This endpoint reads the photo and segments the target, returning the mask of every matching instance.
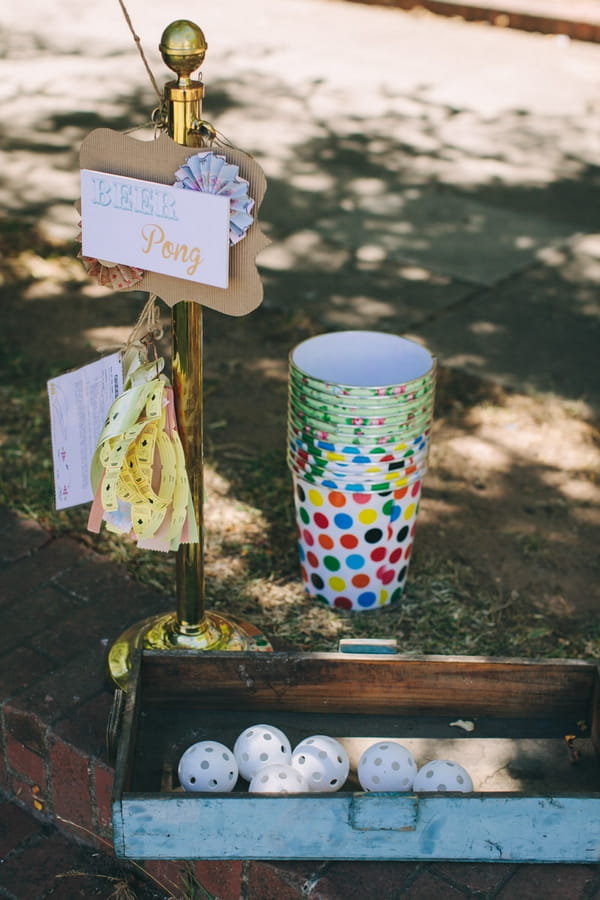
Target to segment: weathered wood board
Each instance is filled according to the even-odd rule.
[[[569,660],[506,660],[460,657],[417,657],[332,654],[175,653],[140,653],[133,673],[120,734],[113,804],[114,839],[116,855],[141,859],[426,859],[599,862],[600,858],[600,764],[598,758],[598,671],[594,665]],[[246,726],[262,722],[283,728],[293,745],[309,734],[324,733],[340,738],[350,755],[352,771],[343,790],[335,794],[252,796],[241,778],[232,794],[185,794],[170,780],[182,752],[194,741],[212,738],[231,746]],[[465,766],[474,780],[474,794],[363,793],[354,774],[359,756],[369,743],[384,738],[399,740],[411,750],[420,765],[433,758],[451,758]],[[472,722],[472,732],[451,723],[457,720]]]

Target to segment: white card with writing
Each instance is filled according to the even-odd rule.
[[[91,501],[93,496],[90,478],[91,461],[108,412],[113,402],[123,389],[121,354],[117,352],[76,370],[49,380],[47,384],[49,398],[56,509],[62,509]]]
[[[184,189],[149,181],[82,169],[81,178],[82,254],[103,261],[134,266],[144,270],[222,288],[228,288],[229,264],[229,231],[230,197]]]

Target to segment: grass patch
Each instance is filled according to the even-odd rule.
[[[584,630],[578,621],[545,613],[519,598],[473,589],[470,570],[460,563],[429,552],[416,541],[406,596],[396,605],[360,615],[335,611],[306,599],[299,580],[290,479],[284,460],[272,452],[251,460],[220,461],[221,489],[211,501],[215,508],[206,543],[206,606],[248,619],[289,648],[319,651],[335,649],[341,637],[395,637],[402,652],[504,656],[596,658],[600,655],[600,625],[591,622]],[[128,541],[104,531],[97,537],[86,532],[87,506],[55,511],[54,504],[47,392],[13,363],[12,371],[3,373],[0,395],[6,413],[0,431],[0,503],[35,519],[53,534],[77,539],[118,563],[126,565],[130,574],[142,583],[161,589],[167,598],[174,595],[174,555],[141,551]],[[228,507],[234,511],[223,527],[223,515]],[[528,554],[539,550],[527,545]]]
[[[335,649],[341,637],[396,637],[401,652],[505,656],[598,658],[600,654],[600,624],[597,618],[583,623],[571,617],[555,615],[520,597],[500,593],[492,582],[485,590],[466,565],[416,541],[405,598],[394,606],[362,614],[336,612],[307,600],[300,583],[290,478],[282,453],[263,453],[249,460],[245,454],[212,451],[208,447],[206,462],[206,606],[250,620],[283,646],[314,651]],[[131,576],[173,598],[175,593],[174,555],[140,551],[135,545],[104,530],[97,536],[87,532],[88,506],[55,511],[46,379],[66,371],[70,364],[33,371],[25,358],[13,355],[9,343],[0,339],[0,398],[4,413],[0,422],[0,503],[36,520],[54,536],[70,536],[117,563],[125,564]],[[13,254],[34,248],[45,259],[59,250],[43,243],[31,232],[6,223],[0,229],[0,249],[11,241]],[[543,532],[513,533],[518,554],[533,564],[544,564],[549,551]],[[16,296],[25,278],[16,265],[9,275]],[[450,390],[440,373],[439,395],[442,400]],[[473,403],[483,403],[485,398],[474,395]],[[471,402],[467,388],[462,393]]]

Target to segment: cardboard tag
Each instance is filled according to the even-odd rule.
[[[262,302],[263,287],[256,265],[256,255],[269,243],[256,218],[243,239],[229,249],[229,276],[226,288],[195,282],[186,277],[149,271],[147,261],[138,267],[144,269],[143,279],[135,285],[135,289],[154,293],[170,306],[182,300],[190,300],[229,315],[238,316],[248,314]],[[165,135],[150,141],[139,140],[109,129],[96,129],[85,138],[80,151],[80,168],[125,178],[138,179],[160,185],[172,186],[175,181],[175,173],[199,149],[179,145]],[[224,156],[227,162],[238,166],[240,176],[248,181],[250,195],[254,201],[253,213],[256,217],[266,189],[266,180],[261,168],[248,154],[230,147],[218,145],[213,148],[215,152]]]
[[[117,352],[76,370],[49,380],[47,386],[49,399],[56,509],[63,509],[88,502],[94,498],[90,478],[90,465],[110,406],[123,389],[121,354]]]
[[[82,252],[84,256],[138,267],[156,273],[185,278],[198,283],[227,289],[229,262],[229,198],[213,194],[183,190],[143,180],[83,169],[81,176]]]

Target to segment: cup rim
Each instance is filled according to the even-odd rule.
[[[323,390],[313,384],[303,376],[299,377],[298,373],[290,368],[289,375],[289,384],[293,390],[303,392],[315,401],[337,406],[347,406],[349,402],[362,408],[373,406],[376,410],[384,406],[401,407],[408,403],[413,402],[435,391],[436,380],[433,376],[427,380],[419,379],[423,383],[408,390],[400,390],[396,393],[386,394],[373,394],[363,397],[345,394],[336,389],[334,392]]]
[[[435,394],[432,392],[416,400],[402,406],[388,407],[376,407],[360,410],[356,409],[352,412],[347,411],[341,407],[329,406],[315,406],[309,397],[305,395],[301,397],[294,393],[291,386],[288,392],[288,407],[298,412],[307,409],[315,417],[319,418],[323,415],[331,416],[332,420],[350,424],[353,419],[383,419],[387,422],[399,422],[406,421],[408,416],[413,414],[413,418],[421,412],[433,412],[435,401]]]
[[[381,474],[393,472],[399,472],[413,465],[419,465],[428,459],[429,453],[429,446],[416,454],[407,457],[393,458],[382,463],[378,460],[368,460],[362,463],[344,462],[336,458],[314,455],[309,451],[289,443],[287,453],[295,458],[303,459],[310,465],[316,468],[322,468],[341,475],[347,474],[360,473],[370,474],[369,469],[373,474],[377,473]]]
[[[436,366],[423,376],[404,383],[384,385],[376,385],[366,388],[360,388],[344,384],[336,384],[329,382],[317,380],[295,367],[289,371],[302,378],[301,383],[296,376],[295,381],[312,390],[320,393],[327,397],[359,401],[386,398],[390,400],[427,387],[430,384],[435,383]]]
[[[403,430],[411,427],[414,422],[432,419],[433,415],[433,409],[420,410],[408,418],[397,418],[380,417],[380,421],[371,424],[360,417],[350,420],[339,417],[322,418],[317,415],[292,406],[288,413],[289,418],[293,418],[298,422],[303,422],[324,431],[326,425],[340,435],[347,433],[354,434],[368,433],[366,434],[378,434],[374,429],[385,431]],[[316,426],[311,425],[316,422]]]
[[[303,471],[290,466],[291,471],[306,482],[325,489],[339,491],[345,493],[366,493],[381,494],[412,487],[416,483],[424,479],[427,469],[420,470],[414,477],[409,477],[393,481],[369,482],[362,481],[344,482],[339,479],[307,473],[308,478]]]
[[[413,487],[418,482],[422,482],[427,472],[427,469],[420,470],[416,478],[402,479],[401,483],[396,484],[389,482],[381,483],[380,489],[374,489],[371,484],[369,491],[365,487],[366,483],[360,483],[358,482],[343,486],[338,484],[331,479],[309,475],[307,479],[304,472],[289,465],[293,478],[312,486],[320,487],[327,490],[331,490],[349,494],[375,494],[379,495]]]
[[[289,360],[290,366],[315,383],[328,386],[334,386],[353,395],[360,396],[360,392],[365,391],[367,396],[373,395],[372,391],[384,391],[411,384],[430,374],[435,370],[436,360],[432,353],[424,346],[413,340],[391,333],[365,329],[349,329],[340,331],[326,332],[306,339],[295,346],[289,353]],[[302,350],[307,348],[308,344],[323,343],[337,344],[350,336],[356,337],[360,335],[359,342],[362,346],[366,340],[370,339],[379,344],[388,343],[407,345],[415,349],[427,359],[427,369],[411,378],[402,380],[383,380],[367,384],[353,384],[346,379],[338,381],[328,378],[313,375],[303,367],[307,364],[300,365],[295,359],[296,354],[302,354]],[[330,345],[328,358],[331,359],[332,349]]]
[[[359,444],[352,444],[347,442],[341,445],[332,442],[326,439],[314,438],[304,432],[294,428],[288,423],[288,436],[293,435],[294,439],[328,452],[345,452],[367,456],[378,457],[383,454],[387,454],[395,450],[403,449],[411,444],[415,445],[422,442],[429,444],[430,428],[406,442],[403,438],[392,441],[393,447],[386,443],[371,442],[365,445]]]
[[[427,426],[431,426],[433,419],[432,415],[424,415],[406,423],[402,427],[385,425],[377,426],[336,427],[335,423],[329,423],[323,422],[321,426],[313,424],[316,420],[303,421],[291,412],[288,412],[288,426],[299,429],[303,433],[311,433],[315,436],[325,434],[328,440],[342,439],[345,443],[353,443],[354,439],[359,438],[363,441],[387,444],[396,441],[409,439],[427,430]]]

